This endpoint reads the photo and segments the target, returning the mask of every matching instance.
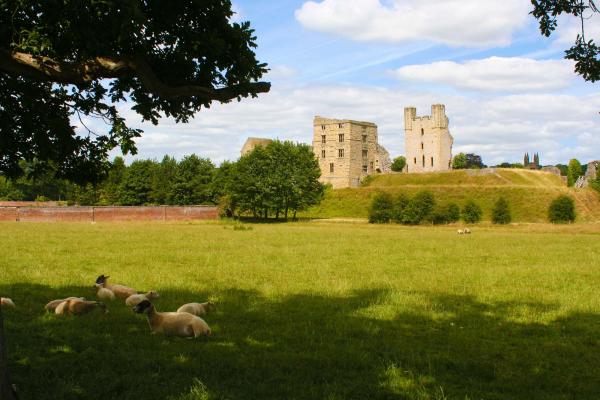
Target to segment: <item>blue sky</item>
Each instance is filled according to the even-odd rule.
[[[257,58],[269,64],[271,71],[265,79],[273,83],[272,91],[253,99],[203,110],[186,126],[163,118],[158,126],[144,124],[124,105],[123,110],[130,124],[142,127],[146,134],[138,141],[139,157],[160,159],[165,153],[179,157],[192,153],[211,158],[217,163],[226,159],[236,159],[243,143],[248,136],[278,138],[310,143],[312,139],[312,119],[315,115],[371,121],[379,125],[380,141],[393,156],[402,155],[404,148],[403,107],[416,106],[420,115],[427,115],[431,104],[444,102],[451,124],[450,128],[455,140],[454,154],[462,151],[480,153],[487,164],[522,160],[523,152],[540,153],[542,163],[552,164],[576,157],[583,162],[600,158],[600,85],[585,82],[573,72],[573,64],[562,59],[563,52],[575,40],[577,20],[561,19],[560,29],[550,38],[543,38],[537,29],[536,21],[528,15],[531,6],[528,0],[337,0],[236,0],[234,5],[237,12],[236,19],[250,21],[258,38]],[[600,18],[596,16],[588,21],[588,33],[596,40],[600,39]]]

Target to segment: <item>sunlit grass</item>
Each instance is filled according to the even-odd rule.
[[[233,225],[217,223],[187,224],[20,224],[0,224],[0,295],[14,298],[19,310],[5,313],[11,371],[24,399],[368,399],[595,399],[600,389],[600,297],[596,295],[600,282],[600,225],[557,226],[543,225],[474,228],[471,236],[456,236],[456,228],[384,226],[320,223],[251,225],[252,230],[234,230]],[[185,302],[213,300],[219,303],[217,313],[205,317],[215,336],[208,342],[150,336],[146,321],[119,302],[109,304],[109,315],[92,314],[81,318],[62,318],[42,313],[47,300],[68,296],[93,297],[94,278],[102,273],[141,290],[157,289],[162,297],[156,301],[157,309],[170,312]]]
[[[497,169],[492,171],[462,170],[436,173],[414,174],[388,174],[372,176],[366,187],[351,189],[328,190],[322,203],[301,214],[303,217],[318,218],[367,218],[370,204],[374,195],[381,192],[386,192],[396,195],[402,193],[412,196],[421,190],[431,191],[440,205],[454,202],[462,207],[469,199],[474,201],[483,209],[483,220],[491,221],[492,210],[496,201],[501,197],[506,198],[511,209],[514,222],[539,223],[547,222],[549,205],[558,196],[566,194],[575,199],[579,222],[600,221],[600,196],[592,189],[578,189],[568,188],[557,175],[537,171],[502,169]]]

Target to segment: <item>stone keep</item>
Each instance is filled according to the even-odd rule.
[[[449,120],[445,113],[445,105],[432,105],[431,112],[431,116],[418,117],[416,113],[416,108],[412,107],[408,107],[404,109],[405,121],[405,148],[407,172],[412,173],[443,171],[451,170],[453,138],[449,132]]]
[[[358,187],[362,179],[370,174],[390,172],[391,168],[391,163],[388,152],[378,143],[377,125],[372,123],[349,120],[330,119],[317,116],[314,121],[313,151],[318,160],[322,174],[320,179],[321,183],[330,184],[335,188]]]

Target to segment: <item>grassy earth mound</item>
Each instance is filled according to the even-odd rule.
[[[575,199],[579,222],[600,221],[600,198],[597,192],[590,189],[569,189],[558,176],[546,172],[512,169],[487,169],[485,170],[466,170],[419,174],[388,174],[368,177],[361,188],[333,190],[327,191],[324,201],[301,215],[305,217],[314,218],[367,218],[368,209],[372,198],[377,192],[388,192],[394,195],[404,192],[410,196],[421,190],[429,190],[434,194],[438,203],[443,204],[455,201],[462,207],[467,200],[472,199],[483,208],[483,221],[491,221],[491,211],[496,200],[503,196],[509,201],[514,222],[547,222],[548,208],[553,199],[562,194],[568,194]]]

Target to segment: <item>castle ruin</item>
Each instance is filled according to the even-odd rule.
[[[388,153],[378,142],[377,125],[372,123],[349,120],[330,119],[317,116],[314,121],[313,151],[318,160],[322,174],[320,179],[321,183],[330,184],[335,188],[358,187],[362,179],[370,174],[391,172],[391,161]]]
[[[405,144],[406,168],[408,173],[417,173],[428,172],[447,171],[452,168],[452,148],[454,140],[449,131],[449,120],[445,113],[445,106],[440,104],[431,106],[431,116],[418,117],[416,108],[412,107],[408,107],[404,109],[405,124]]]

